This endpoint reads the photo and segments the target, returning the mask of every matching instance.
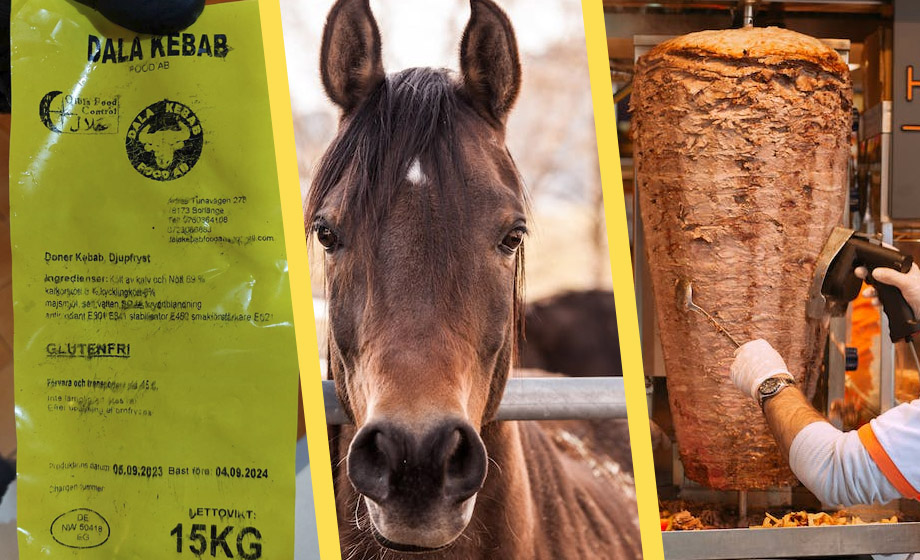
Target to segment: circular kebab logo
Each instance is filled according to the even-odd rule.
[[[170,181],[186,175],[194,166],[200,157],[203,145],[203,132],[201,124],[194,112],[184,104],[168,100],[162,100],[147,107],[134,119],[129,128],[126,139],[126,149],[129,160],[137,171],[146,177],[160,181]]]

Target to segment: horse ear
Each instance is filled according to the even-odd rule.
[[[510,21],[504,12],[491,0],[471,0],[471,17],[464,32],[461,44],[460,61],[465,90],[476,108],[485,117],[503,125],[518,95],[521,84],[521,69],[515,35]]]
[[[357,107],[385,78],[381,53],[381,42],[379,30],[370,8],[369,0],[338,0],[332,8],[326,22],[322,41],[320,66],[323,84],[328,96],[347,114]]]

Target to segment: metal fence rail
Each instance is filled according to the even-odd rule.
[[[508,381],[498,413],[497,420],[550,420],[626,418],[626,406],[623,379],[619,377],[589,377],[567,378],[512,378]],[[337,425],[350,423],[336,395],[333,381],[323,381],[323,393],[327,423]]]

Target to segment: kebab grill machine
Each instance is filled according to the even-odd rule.
[[[911,184],[909,153],[920,154],[920,73],[899,75],[898,65],[920,47],[920,2],[821,2],[820,13],[833,14],[834,5],[864,4],[893,19],[893,30],[883,26],[865,42],[873,51],[860,57],[878,66],[861,70],[877,81],[863,91],[863,111],[853,110],[848,71],[850,40],[793,37],[781,30],[753,29],[759,13],[779,14],[778,5],[802,8],[816,3],[740,1],[720,3],[753,38],[732,31],[691,36],[633,35],[637,77],[631,87],[634,120],[643,111],[646,117],[634,126],[636,193],[631,230],[641,338],[655,442],[659,497],[663,510],[688,510],[698,531],[667,531],[662,535],[668,560],[703,558],[784,558],[876,555],[920,552],[920,509],[914,501],[848,508],[847,514],[865,520],[866,524],[757,529],[765,518],[799,511],[839,513],[833,504],[822,504],[795,480],[772,441],[759,408],[730,385],[727,372],[737,345],[766,332],[814,403],[838,428],[852,429],[920,392],[920,365],[904,331],[905,318],[892,311],[894,337],[887,316],[859,295],[861,286],[846,273],[844,245],[855,245],[877,257],[875,265],[909,268],[911,259],[920,257],[920,186]],[[696,3],[680,1],[671,8],[678,12]],[[882,241],[901,249],[903,256],[887,250]],[[899,523],[873,523],[896,516]],[[911,104],[913,90],[918,95],[916,112]],[[836,62],[826,54],[831,49],[840,55]],[[729,75],[729,85],[712,77]]]

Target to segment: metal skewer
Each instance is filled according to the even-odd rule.
[[[738,527],[747,527],[748,507],[748,496],[746,490],[740,490],[738,493],[738,517],[739,515]]]
[[[729,339],[736,348],[742,345],[719,323],[715,319],[711,314],[694,303],[692,297],[692,285],[690,281],[686,279],[680,279],[677,284],[675,296],[678,309],[693,311],[703,316],[721,333]]]
[[[744,0],[743,13],[743,28],[750,28],[754,26],[754,5],[756,2],[756,0]]]

